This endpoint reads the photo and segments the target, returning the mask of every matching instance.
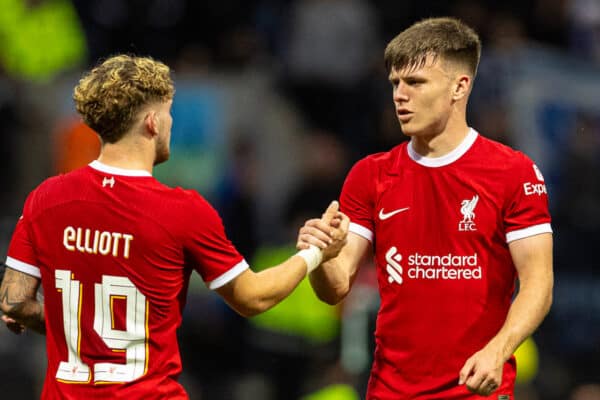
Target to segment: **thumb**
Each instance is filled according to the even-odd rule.
[[[339,205],[338,201],[334,200],[330,204],[326,210],[322,217],[322,220],[327,223],[330,223],[338,211],[339,209]]]

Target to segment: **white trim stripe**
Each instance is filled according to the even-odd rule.
[[[406,147],[410,158],[419,164],[428,167],[440,167],[448,165],[454,162],[464,155],[469,150],[476,140],[478,136],[478,132],[471,128],[470,127],[468,133],[459,146],[447,154],[440,157],[434,157],[436,158],[422,156],[414,150],[412,139]]]
[[[362,237],[363,237],[371,242],[373,241],[373,233],[370,229],[366,228],[361,225],[354,223],[350,223],[349,228],[349,232],[352,232]]]
[[[535,225],[530,227],[509,232],[506,235],[506,239],[507,243],[520,239],[540,234],[545,233],[553,233],[550,223],[545,223],[543,224]]]
[[[5,264],[9,267],[16,270],[36,277],[41,279],[41,274],[39,268],[35,266],[18,260],[11,257],[7,257]]]
[[[214,290],[223,286],[235,278],[247,269],[249,268],[248,263],[244,260],[240,261],[240,262],[217,278],[210,282],[208,284],[209,289]]]
[[[93,160],[89,165],[90,167],[94,169],[108,174],[125,176],[140,177],[150,177],[153,175],[147,171],[143,170],[130,169],[126,169],[110,166],[102,163],[97,160]]]

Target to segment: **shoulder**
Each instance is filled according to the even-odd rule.
[[[512,171],[527,168],[531,169],[534,163],[526,154],[509,146],[485,137],[480,135],[478,139],[478,146],[480,151],[478,153],[480,157],[485,157],[488,161],[493,161],[495,165],[499,166],[503,169]]]
[[[372,172],[379,171],[391,171],[396,164],[397,166],[403,154],[406,154],[406,147],[408,142],[404,142],[387,151],[375,153],[369,155],[361,159],[355,163],[353,169],[368,170]]]
[[[204,222],[208,219],[220,218],[215,208],[201,194],[194,190],[181,188],[181,187],[170,188],[165,186],[164,189],[167,193],[174,211],[179,210],[181,215],[192,222],[197,223],[201,221]]]
[[[31,191],[26,202],[31,206],[37,208],[42,206],[49,207],[62,198],[65,198],[69,191],[74,191],[81,190],[81,186],[78,184],[83,173],[83,169],[50,177],[41,182],[38,186]]]

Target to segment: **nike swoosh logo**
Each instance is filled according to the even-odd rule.
[[[379,215],[380,220],[385,220],[397,214],[407,210],[410,208],[408,207],[404,207],[406,208],[397,209],[393,211],[386,213],[385,213],[383,208],[380,210]]]

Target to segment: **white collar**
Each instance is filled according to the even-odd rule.
[[[447,154],[440,157],[426,157],[419,154],[414,150],[412,139],[407,146],[408,155],[411,159],[421,165],[428,167],[440,167],[448,165],[454,162],[464,155],[471,147],[478,137],[478,132],[469,127],[469,133],[457,147]]]
[[[97,160],[95,160],[89,164],[90,167],[96,170],[106,173],[114,175],[128,176],[137,177],[150,177],[153,175],[147,171],[143,170],[129,169],[125,169],[111,166],[104,164]]]

